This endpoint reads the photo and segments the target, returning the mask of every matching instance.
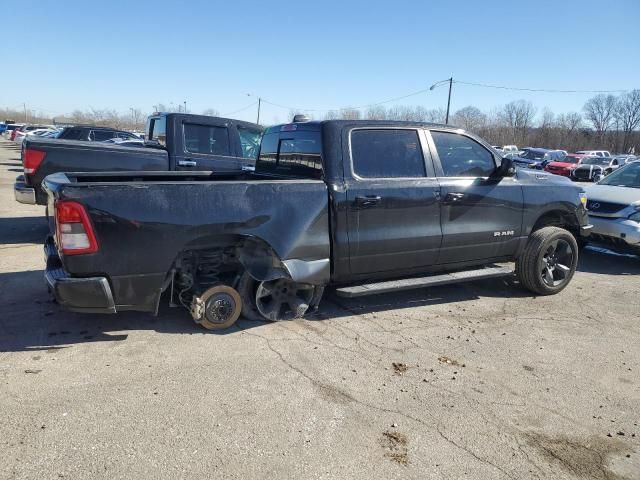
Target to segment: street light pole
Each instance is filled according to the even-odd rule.
[[[187,111],[186,101],[183,101],[184,107],[184,112],[186,115]]]
[[[433,90],[440,85],[445,83],[448,82],[449,84],[448,100],[447,105],[445,124],[449,124],[450,104],[452,91],[453,77],[437,82],[430,87],[430,90]]]

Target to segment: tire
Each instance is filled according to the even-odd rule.
[[[532,233],[523,253],[516,262],[516,273],[522,285],[527,289],[539,295],[551,295],[559,293],[569,284],[577,268],[578,256],[578,245],[574,236],[567,230],[557,227],[545,227]]]
[[[259,312],[255,304],[255,295],[258,282],[251,277],[247,272],[244,272],[240,279],[237,289],[242,300],[242,316],[247,319],[253,321],[268,321]]]
[[[280,278],[269,281],[255,281],[246,271],[239,280],[238,291],[242,299],[242,312],[246,319],[257,321],[275,321],[290,320],[304,317],[312,305],[314,300],[319,300],[316,296],[316,292],[321,293],[318,288],[308,284],[297,283],[287,278]]]

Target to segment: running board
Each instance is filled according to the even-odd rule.
[[[397,280],[387,281],[344,287],[336,289],[336,294],[341,297],[347,297],[351,298],[375,294],[429,287],[486,279],[511,275],[514,271],[513,266],[496,266],[491,267],[423,277],[415,277]]]

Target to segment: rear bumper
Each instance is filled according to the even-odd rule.
[[[36,193],[34,188],[26,185],[23,175],[19,175],[16,179],[14,185],[14,196],[16,200],[20,203],[27,204],[36,204]]]
[[[58,303],[67,310],[84,313],[117,313],[109,281],[104,277],[75,278],[69,276],[62,266],[52,243],[48,241],[44,246],[46,266],[45,279],[50,290]]]
[[[616,246],[616,245],[633,247],[640,251],[640,223],[624,218],[613,218],[599,217],[591,215],[589,220],[593,225],[591,240]]]

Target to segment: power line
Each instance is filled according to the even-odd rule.
[[[358,106],[349,106],[322,108],[304,108],[288,106],[262,98],[263,102],[273,106],[289,110],[294,110],[312,112],[324,112],[332,110],[340,110],[344,108],[360,109],[377,106],[399,101],[408,98],[428,92],[430,88],[425,88],[408,94],[376,102],[369,103]],[[454,83],[485,88],[502,89],[506,90],[553,93],[590,93],[594,94],[605,93],[622,93],[628,91],[623,89],[615,90],[573,90],[522,88],[463,81],[459,80],[453,80]]]
[[[458,80],[454,80],[453,83],[457,83],[467,85],[488,88],[509,90],[520,91],[539,92],[552,93],[620,93],[628,91],[626,90],[571,90],[549,89],[542,89],[526,88],[512,87],[479,83],[462,81]]]
[[[251,104],[237,110],[227,113],[221,115],[226,117],[226,116],[241,112],[250,108],[256,105],[258,102],[256,101]]]

